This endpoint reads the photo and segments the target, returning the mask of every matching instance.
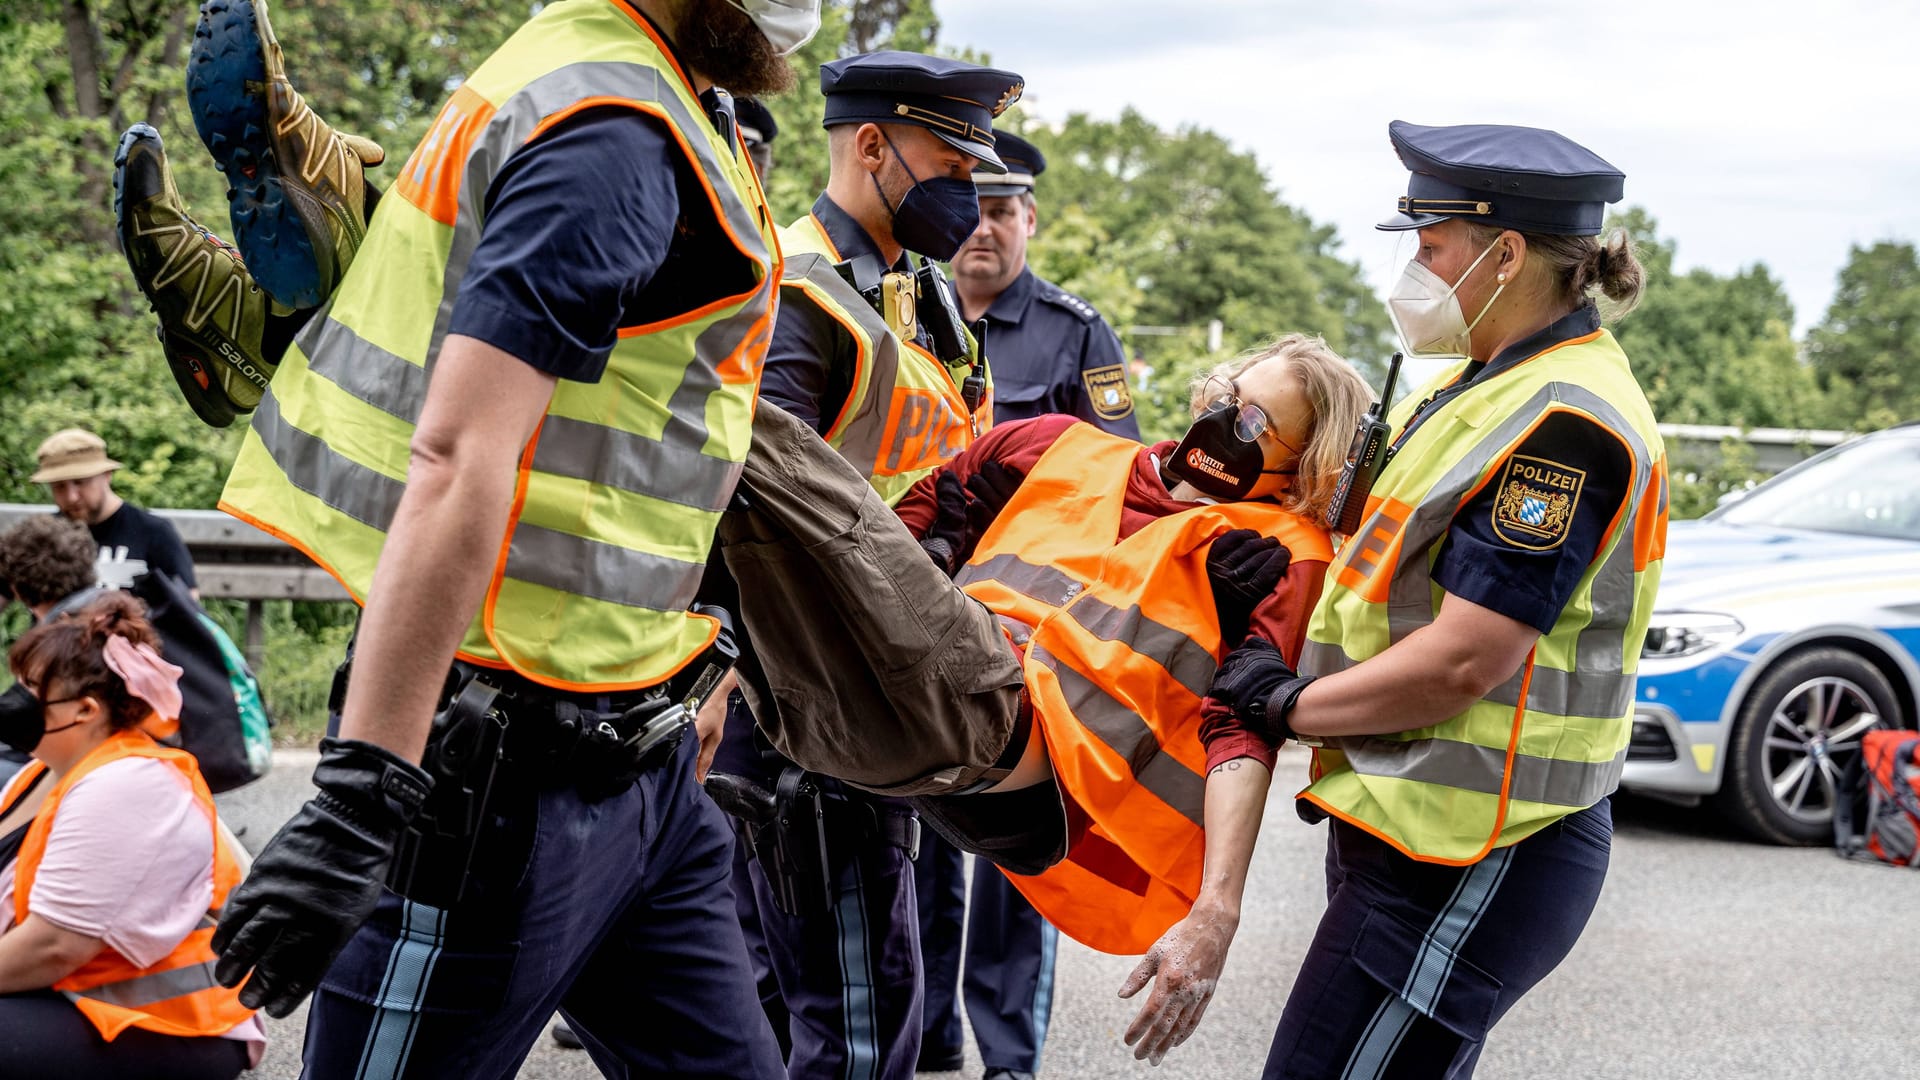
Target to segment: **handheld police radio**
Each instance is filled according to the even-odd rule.
[[[974,326],[975,338],[970,351],[967,336],[967,328],[955,300],[951,286],[936,264],[922,255],[916,277],[922,299],[926,301],[929,313],[924,322],[933,343],[936,358],[949,368],[967,364],[970,372],[962,381],[962,396],[971,418],[984,398],[986,388],[984,339],[985,319],[979,320]],[[977,437],[980,433],[976,422],[973,434]]]
[[[1346,462],[1325,515],[1325,523],[1331,531],[1351,536],[1360,525],[1371,489],[1384,463],[1383,452],[1393,429],[1383,418],[1391,403],[1403,355],[1396,350],[1391,359],[1382,396],[1359,421],[1348,450]]]

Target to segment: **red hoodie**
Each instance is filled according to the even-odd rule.
[[[1032,470],[1044,452],[1078,419],[1063,415],[1048,415],[996,425],[951,461],[919,480],[896,507],[897,513],[917,538],[932,525],[936,512],[935,482],[942,472],[952,472],[964,483],[987,461],[997,461],[1024,474]],[[1272,594],[1255,607],[1250,632],[1272,641],[1290,664],[1297,665],[1309,617],[1320,595],[1327,563],[1295,559]],[[1156,464],[1171,453],[1176,444],[1168,441],[1140,449],[1128,481],[1120,528],[1123,539],[1155,520],[1199,505],[1171,497]],[[1251,757],[1272,769],[1275,753],[1262,735],[1247,728],[1225,707],[1213,707],[1211,701],[1203,709],[1199,735],[1208,752],[1207,770],[1234,758]]]

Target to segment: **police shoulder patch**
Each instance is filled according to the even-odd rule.
[[[1055,286],[1042,291],[1041,298],[1067,310],[1083,321],[1091,322],[1100,318],[1099,312],[1088,302]]]
[[[1497,479],[1491,521],[1493,532],[1512,546],[1529,550],[1549,550],[1559,547],[1567,538],[1587,473],[1544,458],[1515,454],[1509,457]]]
[[[1098,368],[1087,369],[1082,372],[1083,384],[1096,416],[1106,420],[1119,420],[1131,414],[1134,407],[1124,365],[1116,364]]]

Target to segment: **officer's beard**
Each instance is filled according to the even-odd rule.
[[[674,34],[674,46],[681,62],[737,96],[763,96],[791,90],[797,82],[790,62],[778,54],[747,14],[725,0],[690,0],[682,9],[680,23]]]

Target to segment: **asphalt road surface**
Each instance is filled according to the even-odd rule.
[[[1476,1075],[1482,1078],[1717,1080],[1764,1078],[1899,1080],[1920,1077],[1920,1038],[1913,1026],[1920,979],[1914,933],[1920,905],[1920,873],[1843,862],[1825,850],[1768,848],[1738,839],[1705,814],[1622,797],[1616,800],[1617,833],[1609,882],[1587,931],[1567,961],[1513,1010],[1492,1034]],[[1214,1002],[1196,1034],[1156,1070],[1134,1060],[1120,1040],[1133,1008],[1114,993],[1134,962],[1061,942],[1055,1000],[1041,1076],[1055,1078],[1229,1078],[1257,1076],[1277,1017],[1325,900],[1321,870],[1326,830],[1301,824],[1278,794],[1268,809],[1242,924]],[[256,848],[304,798],[313,755],[282,751],[273,777],[221,799],[225,816]],[[524,1080],[569,1080],[600,1075],[583,1052],[562,1050],[543,1038],[518,1074]],[[297,1076],[305,1010],[268,1025],[274,1040],[257,1078],[287,1080]],[[1288,752],[1278,766],[1283,778],[1304,774],[1304,752]],[[928,1075],[979,1077],[981,1068],[971,1045],[966,1072]]]

